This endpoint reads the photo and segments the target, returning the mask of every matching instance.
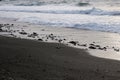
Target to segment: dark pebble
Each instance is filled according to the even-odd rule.
[[[3,31],[0,27],[0,32],[2,32]]]
[[[73,41],[68,42],[74,45],[77,45],[78,42],[74,41]]]
[[[39,41],[43,41],[43,39],[38,39]]]
[[[60,43],[63,41],[61,39],[57,41]]]
[[[23,31],[22,32],[18,32],[23,35],[27,35],[27,33]]]
[[[114,49],[114,51],[119,52],[119,49]]]
[[[39,35],[35,32],[33,32],[34,37],[35,36],[37,36]]]
[[[96,49],[96,47],[95,46],[91,46],[88,48],[92,49]]]

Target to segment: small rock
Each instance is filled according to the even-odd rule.
[[[39,41],[43,41],[43,39],[38,39]]]
[[[106,51],[107,48],[105,47],[102,48],[100,47],[97,49]]]
[[[27,33],[23,31],[22,32],[18,32],[23,35],[27,35]]]
[[[0,32],[2,32],[3,31],[0,27]]]
[[[103,49],[108,49],[105,47],[103,47]]]
[[[11,26],[14,26],[14,24],[11,24]]]
[[[114,49],[114,51],[119,52],[119,49]]]
[[[35,37],[39,35],[37,33],[33,32],[33,33],[28,35],[28,37],[36,38]]]
[[[96,47],[100,47],[100,45],[95,45]]]
[[[65,41],[66,41],[66,39],[62,39]]]
[[[116,47],[113,46],[112,48],[114,49]]]
[[[54,36],[53,35],[52,32],[50,35]]]
[[[93,43],[95,43],[94,41]]]
[[[57,41],[60,43],[63,41],[61,39]]]
[[[74,41],[73,41],[68,42],[74,45],[77,45],[78,42]]]
[[[92,49],[96,49],[96,47],[95,46],[91,46],[88,48]]]
[[[37,36],[39,35],[35,32],[33,32],[34,37],[35,36]]]

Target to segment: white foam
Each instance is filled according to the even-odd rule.
[[[120,22],[119,24],[120,19],[119,12],[119,8],[117,7],[113,8],[104,7],[100,8],[84,7],[71,6],[65,5],[58,5],[60,6],[52,5],[46,5],[42,6],[0,6],[0,17],[13,18],[15,18],[19,20],[17,21],[27,22],[37,24],[48,25],[55,26],[70,27],[81,28],[95,30],[105,31],[116,32],[120,33]]]

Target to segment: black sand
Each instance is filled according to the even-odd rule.
[[[89,55],[85,50],[79,49],[75,49],[61,44],[51,43],[46,43],[28,40],[11,38],[5,37],[0,36],[0,80],[120,80],[120,62],[118,61],[110,60],[99,58],[94,57]]]

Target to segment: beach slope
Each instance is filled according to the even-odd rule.
[[[85,50],[72,48],[73,47],[68,47],[62,44],[52,43],[47,43],[34,41],[30,40],[20,39],[13,38],[0,36],[0,80],[104,80],[119,80],[120,78],[120,62],[118,61],[109,60],[100,58],[97,58],[89,55]]]

